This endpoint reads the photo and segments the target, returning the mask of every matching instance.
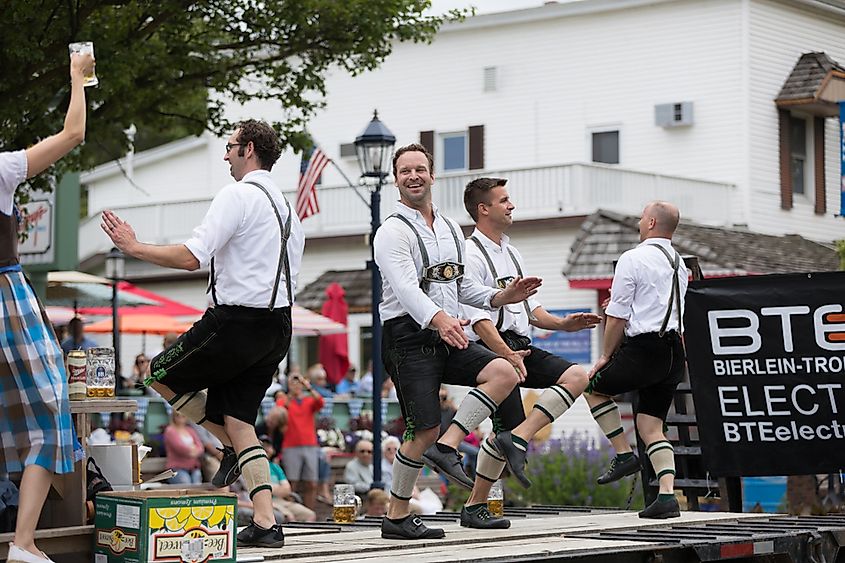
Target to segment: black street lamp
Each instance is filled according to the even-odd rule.
[[[112,281],[113,290],[112,295],[113,346],[115,357],[115,380],[116,384],[121,381],[120,338],[118,307],[118,283],[123,279],[125,272],[125,255],[118,249],[113,247],[105,257],[106,277]]]
[[[380,224],[380,192],[385,179],[389,174],[391,160],[396,138],[378,118],[376,109],[372,119],[364,130],[355,140],[357,158],[364,178],[375,178],[375,182],[371,187],[370,199],[371,221],[370,243],[371,247],[371,257],[367,265],[372,275],[372,366],[373,388],[372,406],[373,410],[373,444],[374,448],[372,489],[383,489],[381,466],[381,443],[382,421],[381,393],[382,385],[381,334],[381,324],[378,306],[381,300],[381,282],[379,270],[375,262],[373,245],[376,232]]]

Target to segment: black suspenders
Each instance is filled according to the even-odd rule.
[[[431,265],[431,261],[424,243],[420,234],[414,225],[404,216],[398,213],[394,213],[387,218],[395,218],[399,219],[407,225],[415,235],[420,249],[424,273]],[[463,254],[461,241],[457,234],[455,228],[449,219],[445,217],[443,219],[448,225],[456,246],[458,262],[463,263]],[[420,288],[426,293],[431,283],[424,279],[420,279]],[[459,277],[457,281],[459,292],[461,280]]]
[[[680,335],[682,327],[682,308],[679,283],[679,277],[680,255],[675,251],[674,259],[664,247],[657,244],[648,244],[659,249],[666,257],[674,271],[673,278],[673,285],[668,307],[663,320],[661,328],[659,332],[659,336],[664,336],[666,331],[674,303],[677,299],[678,309],[678,322],[679,320],[678,332]]]
[[[476,236],[469,237],[477,246],[485,259],[493,277],[494,283],[496,283],[499,277],[491,258],[481,242]],[[517,271],[518,277],[524,277],[521,267],[515,255],[510,247],[508,247],[508,253]],[[532,314],[527,299],[522,302],[529,320],[536,318]],[[503,323],[503,311],[504,307],[499,309],[499,316],[496,326],[497,330],[500,329]],[[497,286],[498,289],[504,289]]]
[[[292,218],[292,213],[290,204],[284,197],[288,215],[286,220],[283,225],[279,211],[272,197],[265,187],[255,182],[248,181],[243,183],[254,185],[259,188],[268,198],[272,207],[280,228],[281,242],[280,254],[272,293],[268,309],[272,311],[275,307],[275,302],[279,287],[282,270],[284,268],[288,301],[289,305],[293,306],[293,299],[289,257],[287,251],[287,244],[291,234]],[[210,278],[209,289],[211,293],[214,304],[217,305],[215,286],[214,259],[213,257],[210,264]]]

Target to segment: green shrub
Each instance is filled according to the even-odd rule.
[[[520,506],[542,504],[626,508],[634,476],[606,485],[597,485],[596,480],[608,467],[614,453],[610,448],[597,447],[593,439],[569,434],[565,438],[551,440],[539,445],[531,444],[526,472],[533,485],[528,489],[523,488],[512,476],[505,481],[505,503]],[[641,509],[643,505],[640,482],[638,478],[630,509]]]

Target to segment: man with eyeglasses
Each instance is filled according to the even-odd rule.
[[[602,318],[592,313],[577,313],[561,317],[550,314],[535,298],[529,298],[518,304],[505,306],[496,311],[485,311],[464,305],[464,311],[471,324],[466,329],[469,338],[480,343],[509,361],[517,373],[522,387],[545,389],[527,418],[523,409],[518,387],[500,405],[493,417],[494,433],[482,443],[478,457],[475,482],[472,493],[461,512],[461,526],[485,529],[508,528],[511,522],[503,518],[493,517],[487,509],[487,495],[507,463],[509,469],[525,487],[531,486],[523,470],[528,443],[535,433],[564,414],[588,385],[587,371],[580,366],[532,345],[529,331],[531,326],[549,330],[576,331],[595,327]],[[468,240],[467,248],[468,262],[467,275],[482,284],[492,287],[504,287],[513,279],[523,275],[523,258],[504,232],[512,225],[512,212],[515,208],[505,186],[507,180],[499,178],[478,178],[468,183],[464,193],[465,208],[476,223],[476,228]]]
[[[145,385],[151,386],[179,412],[215,435],[224,445],[222,465],[211,481],[216,488],[230,485],[242,474],[254,505],[253,521],[237,535],[238,546],[283,547],[284,535],[273,514],[269,462],[253,428],[260,403],[289,347],[292,332],[291,307],[304,247],[304,236],[300,222],[269,173],[282,152],[277,133],[266,123],[249,119],[239,123],[226,144],[224,157],[236,182],[226,186],[213,198],[208,212],[189,240],[182,244],[158,245],[139,243],[131,226],[109,211],[104,211],[102,228],[120,250],[137,259],[170,268],[193,270],[208,266],[210,271],[209,291],[214,304],[194,326],[153,359]]]
[[[368,492],[373,481],[373,444],[368,440],[361,439],[357,443],[354,450],[355,457],[346,464],[344,472],[344,482],[353,486],[357,495],[364,495]]]

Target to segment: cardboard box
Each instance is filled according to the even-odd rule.
[[[235,494],[183,489],[111,492],[100,493],[96,496],[94,563],[168,563],[173,562],[196,563],[211,561],[235,563],[236,559],[235,535],[237,531],[237,498]]]

